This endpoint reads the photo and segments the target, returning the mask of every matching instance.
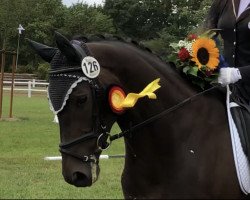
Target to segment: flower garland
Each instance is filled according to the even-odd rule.
[[[170,44],[174,51],[168,58],[170,62],[173,62],[178,69],[182,72],[190,79],[192,83],[199,86],[203,90],[208,87],[217,82],[219,65],[220,65],[220,61],[222,57],[220,54],[220,51],[215,40],[214,41],[215,32],[211,31],[208,31],[201,35],[191,34],[187,36],[184,40],[180,40],[179,42]]]

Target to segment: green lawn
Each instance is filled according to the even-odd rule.
[[[105,198],[110,199],[119,198],[123,198],[121,187],[120,179],[124,163],[124,159],[118,159],[100,160],[101,171],[99,179],[91,188],[77,188],[66,183],[61,174],[61,161],[45,161],[44,156],[59,156],[58,148],[59,140],[59,132],[58,125],[53,122],[53,114],[49,111],[46,95],[38,95],[28,98],[26,93],[23,95],[19,94],[14,97],[13,115],[18,121],[0,121],[0,198],[5,199],[18,199],[25,198],[32,199],[36,198],[41,199],[54,199],[56,198],[63,199],[67,198],[72,199],[101,199]],[[121,140],[114,142],[108,151],[103,152],[103,154],[113,155],[116,154],[124,154],[124,146],[122,138]],[[9,110],[9,100],[8,93],[4,93],[3,117],[7,117]],[[118,132],[119,128],[114,126],[113,131]]]

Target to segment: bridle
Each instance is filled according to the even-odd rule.
[[[70,152],[70,148],[78,144],[89,141],[89,140],[96,139],[97,150],[105,150],[110,146],[111,142],[110,138],[110,134],[107,130],[107,127],[104,121],[104,118],[102,114],[100,105],[104,100],[105,89],[101,85],[97,79],[90,79],[92,80],[87,79],[90,86],[93,102],[92,113],[93,127],[91,132],[85,133],[80,137],[68,142],[60,143],[59,146],[59,151],[63,154],[68,155],[84,162],[92,162],[96,163],[97,161],[95,154],[87,155],[80,155],[71,151]],[[85,43],[79,41],[73,40],[72,46],[74,47],[78,54],[81,60],[87,56],[90,56],[91,54]],[[81,67],[75,67],[71,68],[67,68],[56,70],[50,70],[49,75],[53,76],[65,74],[72,72],[81,70]]]
[[[91,88],[92,93],[93,97],[93,105],[92,112],[93,110],[92,118],[94,126],[93,127],[91,132],[85,133],[81,136],[69,142],[61,143],[59,146],[59,151],[63,154],[65,154],[73,157],[82,161],[83,162],[93,162],[95,163],[97,161],[95,156],[91,154],[92,155],[80,155],[68,150],[72,147],[81,143],[83,143],[96,138],[96,142],[97,150],[105,150],[109,147],[111,143],[110,138],[111,136],[107,129],[107,126],[105,125],[104,118],[101,111],[101,107],[99,106],[103,100],[103,91],[101,87],[97,83],[97,81],[92,81]]]

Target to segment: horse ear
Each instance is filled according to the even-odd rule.
[[[50,63],[55,54],[57,50],[56,48],[53,48],[40,43],[34,41],[29,39],[26,39],[29,43],[32,48],[36,51],[38,55],[40,55],[42,59],[49,63]]]
[[[67,38],[58,32],[55,31],[55,37],[57,46],[62,53],[64,55],[65,55],[68,60],[73,61],[77,61],[75,60],[79,61],[80,59],[76,50],[74,47]]]

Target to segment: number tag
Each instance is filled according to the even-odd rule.
[[[81,65],[83,73],[87,76],[87,77],[92,79],[97,77],[99,75],[100,71],[100,66],[98,62],[94,57],[88,56],[86,57],[82,60],[82,64]]]

